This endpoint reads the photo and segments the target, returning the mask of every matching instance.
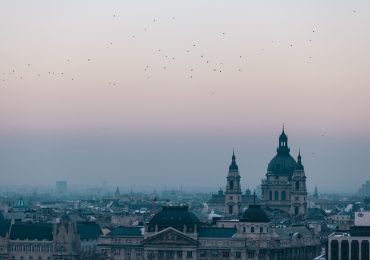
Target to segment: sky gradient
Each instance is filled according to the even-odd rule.
[[[3,184],[52,184],[59,178],[78,184],[95,184],[105,180],[122,185],[136,185],[144,180],[154,186],[224,186],[227,169],[233,148],[235,148],[244,187],[254,188],[265,174],[268,162],[274,156],[281,127],[285,122],[293,157],[301,149],[310,190],[316,184],[324,190],[354,191],[369,177],[370,141],[370,26],[370,1],[196,1],[14,1],[0,1],[0,171]]]

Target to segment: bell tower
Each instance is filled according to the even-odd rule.
[[[290,214],[293,216],[298,217],[302,217],[305,215],[307,207],[307,195],[306,182],[306,178],[300,152],[299,152],[297,160],[297,164],[292,176],[292,180],[291,201],[291,209]]]
[[[231,217],[229,218],[238,217],[241,213],[241,205],[242,193],[240,183],[240,177],[239,173],[238,166],[236,163],[236,159],[234,151],[233,150],[232,161],[229,167],[229,171],[227,177],[227,182],[225,196],[225,217]]]

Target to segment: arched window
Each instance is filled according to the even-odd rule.
[[[353,240],[351,243],[351,260],[359,260],[359,255],[360,257],[359,250],[359,242],[357,240]]]
[[[339,258],[339,244],[337,240],[332,240],[331,243],[331,254],[332,260],[338,260]]]
[[[244,226],[243,228],[243,233],[247,232],[246,231],[246,228]]]
[[[230,205],[229,208],[229,214],[233,214],[233,206]]]
[[[234,185],[233,181],[231,181],[229,182],[230,186],[229,184],[230,190],[233,190],[234,186]]]
[[[286,198],[286,191],[282,191],[281,194],[281,200],[284,200],[285,202]]]
[[[269,199],[271,202],[272,198],[272,191],[269,191]]]
[[[341,260],[349,260],[349,244],[348,240],[343,240],[341,243]]]
[[[250,231],[251,229],[251,233],[254,233],[255,229],[254,231],[254,227],[251,227]]]
[[[279,200],[279,192],[277,191],[275,191],[274,198],[275,200]]]
[[[295,190],[298,191],[299,189],[299,181],[296,181],[295,184]]]
[[[369,241],[365,240],[363,240],[361,244],[361,260],[368,260],[369,258]]]
[[[263,233],[263,227],[260,227],[260,233]]]

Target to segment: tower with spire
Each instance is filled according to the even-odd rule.
[[[236,159],[234,151],[233,150],[232,161],[230,165],[227,177],[227,182],[225,196],[225,217],[234,218],[234,217],[238,217],[241,213],[242,194],[240,182],[240,176],[238,168],[238,166],[236,163]]]
[[[315,186],[314,194],[313,195],[315,199],[318,199],[319,197],[317,186]]]
[[[291,181],[292,185],[291,196],[291,210],[290,212],[292,216],[301,217],[305,215],[307,207],[307,195],[306,182],[306,178],[304,170],[304,165],[303,167],[300,151],[299,152],[297,159],[297,164],[292,176]]]

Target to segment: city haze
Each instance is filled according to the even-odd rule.
[[[100,185],[104,180],[110,185],[125,186],[182,187],[180,186],[224,187],[226,174],[234,148],[242,179],[242,188],[254,189],[265,175],[268,163],[275,154],[283,123],[288,137],[292,156],[296,157],[300,148],[309,192],[317,185],[320,191],[355,192],[368,178],[370,150],[370,76],[368,72],[370,61],[370,3],[366,1],[308,1],[293,3],[289,1],[266,1],[259,3],[247,1],[236,1],[231,4],[224,1],[167,1],[145,2],[91,1],[87,2],[3,1],[0,5],[0,29],[2,34],[0,46],[0,169],[3,185],[54,185],[56,180],[67,180],[68,184]]]

